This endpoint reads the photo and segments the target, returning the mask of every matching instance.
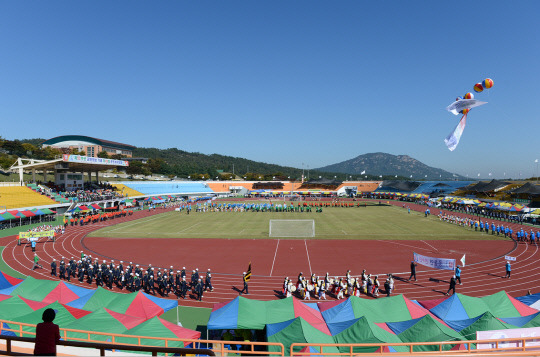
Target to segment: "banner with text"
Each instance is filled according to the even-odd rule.
[[[129,162],[124,160],[107,159],[105,158],[92,157],[77,155],[63,154],[63,162],[83,163],[96,164],[108,165],[121,166],[129,166]]]
[[[45,237],[49,237],[54,236],[55,231],[53,230],[46,230],[48,231],[30,232],[20,232],[19,234],[19,238],[22,239],[38,238]]]
[[[510,261],[516,261],[516,257],[509,256],[505,256],[505,260]]]
[[[455,259],[449,259],[429,257],[425,256],[416,253],[412,253],[414,254],[414,261],[419,264],[433,268],[437,269],[448,270],[455,270],[456,266]]]

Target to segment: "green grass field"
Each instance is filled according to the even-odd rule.
[[[441,222],[436,216],[427,217],[417,212],[408,213],[405,209],[394,206],[367,206],[369,207],[339,208],[324,208],[322,213],[250,212],[220,212],[192,213],[188,215],[184,212],[168,212],[116,225],[98,230],[88,235],[100,237],[141,238],[215,238],[238,239],[269,239],[269,220],[274,219],[314,219],[316,237],[311,239],[379,239],[412,240],[461,239],[466,240],[491,239],[493,237],[445,222]]]

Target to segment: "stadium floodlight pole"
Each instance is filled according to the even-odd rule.
[[[536,167],[536,175],[537,181],[538,183],[539,176],[538,171],[539,159],[535,159]]]

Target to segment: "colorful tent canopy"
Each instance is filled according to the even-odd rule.
[[[493,315],[497,317],[497,318],[525,316],[537,313],[538,310],[528,306],[525,304],[510,296],[504,291],[500,291],[500,292],[480,298],[484,301],[489,308]]]
[[[540,293],[536,293],[536,294],[527,295],[519,297],[516,297],[517,300],[525,304],[534,308],[538,309],[537,307],[531,306],[535,303],[539,300],[540,300]]]
[[[98,210],[102,209],[102,207],[95,203],[93,204],[92,204],[88,207]]]
[[[518,317],[507,318],[503,318],[499,319],[504,322],[515,326],[522,327],[540,314],[540,312],[537,313],[532,315]]]
[[[489,311],[481,315],[471,319],[462,320],[449,322],[450,327],[461,334],[465,339],[472,340],[476,340],[476,331],[497,330],[516,328],[516,326],[506,323],[492,315]]]
[[[8,211],[7,212],[0,214],[4,220],[10,220],[18,218],[19,217],[17,217],[12,213]]]
[[[394,331],[403,342],[421,342],[456,341],[463,340],[463,337],[459,333],[437,321],[429,315],[420,318],[399,322],[393,322],[387,323],[388,327]],[[413,347],[413,351],[433,351],[438,350],[439,346],[429,345],[422,345]],[[442,349],[446,350],[452,348],[452,345],[444,345]]]
[[[27,299],[38,301],[42,301],[59,283],[59,281],[46,280],[36,279],[30,276],[29,276],[14,289],[10,295],[14,296],[18,295]]]
[[[41,211],[45,214],[54,214],[57,212],[52,210],[51,210],[47,208],[42,208]]]
[[[5,273],[0,271],[0,289],[3,289],[11,287],[20,283],[24,280],[22,279],[16,278],[9,275]]]
[[[238,297],[228,303],[223,305],[218,305],[211,313],[207,329],[263,329],[266,324],[277,323],[290,320],[300,316],[326,334],[330,334],[317,307],[305,304],[297,299],[292,297],[280,300],[264,301],[253,300],[242,297]]]
[[[290,351],[290,345],[293,343],[334,343],[334,339],[330,336],[320,331],[312,326],[305,320],[301,317],[300,317],[286,321],[267,325],[267,341],[282,343],[285,347],[285,352]],[[327,347],[323,349],[325,355],[333,354],[338,352],[337,347]],[[268,350],[272,352],[278,352],[278,349],[274,346],[269,346]],[[300,351],[300,348],[293,350],[296,352]]]
[[[140,339],[141,345],[150,346],[165,346],[165,341],[159,338],[197,339],[200,339],[201,332],[188,329],[157,317],[154,317],[132,328],[125,332],[126,335],[156,337],[159,339],[143,338]],[[138,338],[122,337],[115,338],[116,343],[138,344]],[[185,347],[183,341],[169,341],[166,347]]]
[[[12,320],[19,316],[23,316],[34,311],[36,309],[46,306],[46,304],[39,306],[33,306],[32,302],[27,299],[22,298],[18,296],[13,297],[0,301],[0,311],[2,311],[2,319],[7,320]]]
[[[21,316],[14,317],[12,320],[16,322],[31,324],[36,324],[41,321],[44,310],[51,307],[56,313],[54,323],[62,327],[71,323],[79,318],[81,318],[91,313],[92,312],[66,306],[57,302],[49,304],[38,309]],[[25,331],[35,332],[35,328],[23,325],[22,328]],[[9,325],[11,329],[19,328],[19,325],[15,323],[10,323]]]
[[[366,317],[362,318],[329,324],[329,328],[332,333],[335,343],[403,343],[395,334],[384,329],[369,321]],[[379,348],[375,347],[353,347],[353,353],[367,353],[374,352]],[[395,351],[406,352],[409,350],[404,346],[393,346]],[[342,353],[351,351],[349,347],[338,347]]]
[[[111,336],[106,333],[124,334],[129,329],[134,327],[144,321],[145,319],[114,312],[106,308],[102,308],[94,312],[72,322],[62,327],[69,329],[88,331],[102,332],[106,335],[90,334],[90,339],[101,341],[108,341],[112,340]],[[67,339],[81,338],[86,339],[89,334],[78,332],[67,332]]]
[[[106,307],[111,310],[120,313],[140,317],[146,320],[159,315],[177,306],[178,302],[176,300],[160,299],[144,293],[140,291],[128,294],[123,294],[112,292],[99,286],[92,294],[85,295],[78,299],[70,302],[69,305],[75,307],[91,311],[95,311],[101,308]]]
[[[427,310],[402,295],[396,295],[388,298],[372,300],[353,296],[341,303],[321,312],[327,324],[330,323],[350,320],[364,316],[368,317],[371,321],[378,322],[389,322],[402,321],[423,316],[431,313]]]

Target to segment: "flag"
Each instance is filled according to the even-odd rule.
[[[448,135],[444,140],[445,143],[450,151],[454,151],[459,143],[460,139],[465,127],[466,123],[466,119],[467,115],[464,115],[455,128],[453,132]]]
[[[365,174],[366,171],[364,169],[361,173],[361,174]]]
[[[251,277],[251,263],[250,261],[248,268],[246,272],[245,279],[245,280],[249,282]]]
[[[465,267],[465,253],[462,258],[460,260],[461,262],[463,267]]]

